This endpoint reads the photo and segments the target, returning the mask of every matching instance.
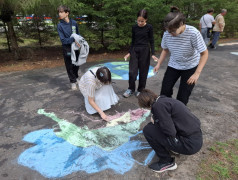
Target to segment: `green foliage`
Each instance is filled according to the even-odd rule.
[[[71,12],[70,16],[73,18],[85,15],[87,16],[85,23],[79,25],[80,32],[87,40],[91,48],[97,50],[102,48],[110,50],[117,50],[130,45],[131,41],[131,31],[132,25],[136,23],[136,16],[138,11],[145,8],[148,12],[148,23],[153,24],[156,51],[158,50],[164,30],[163,27],[163,19],[170,10],[170,6],[175,5],[184,13],[187,18],[187,24],[198,27],[201,16],[205,14],[208,8],[214,8],[215,12],[214,15],[219,14],[222,8],[226,8],[229,11],[225,17],[226,24],[224,33],[222,33],[222,37],[238,37],[238,24],[236,23],[238,20],[238,13],[236,13],[238,6],[238,0],[183,0],[179,1],[175,0],[133,0],[129,1],[125,0],[75,0],[1,0],[0,3],[1,12],[0,16],[4,14],[3,2],[8,2],[9,8],[7,9],[15,15],[18,14],[26,15],[35,14],[35,16],[41,17],[44,15],[52,17],[51,29],[41,18],[33,21],[33,28],[29,31],[25,28],[29,25],[23,25],[20,29],[30,36],[34,36],[34,38],[41,39],[43,44],[47,40],[47,36],[51,36],[52,31],[56,31],[56,26],[59,21],[57,14],[57,7],[63,4],[68,6],[71,8]],[[13,18],[13,22],[16,27],[17,21]],[[39,31],[39,27],[43,27],[44,30]],[[33,35],[38,31],[38,37]]]
[[[210,180],[217,179],[222,179],[226,180],[231,179],[238,179],[238,139],[236,139],[223,143],[225,142],[217,142],[212,146],[208,149],[211,151],[207,158],[202,160],[199,166],[200,166],[198,171],[197,174],[197,178],[195,178],[200,180],[205,179],[212,179]]]
[[[218,173],[221,178],[229,178],[230,177],[229,174],[228,168],[226,168],[224,164],[221,162],[220,162],[216,164],[212,164],[212,169],[216,172]]]

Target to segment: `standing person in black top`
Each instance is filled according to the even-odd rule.
[[[180,154],[191,155],[197,153],[201,148],[203,143],[202,134],[200,127],[200,120],[196,116],[192,114],[189,110],[181,101],[171,98],[162,95],[159,97],[151,91],[145,88],[138,97],[138,102],[140,107],[147,108],[151,109],[152,116],[151,118],[151,122],[144,127],[143,132],[145,137],[150,145],[154,150],[159,158],[159,161],[152,164],[148,167],[157,172],[163,172],[169,170],[173,170],[177,168],[177,166],[175,162],[175,158],[172,158],[170,153],[175,152]]]
[[[137,91],[135,95],[138,96],[141,91],[145,88],[150,62],[150,50],[151,48],[152,57],[155,61],[158,60],[154,55],[154,44],[153,29],[152,25],[148,24],[147,23],[147,11],[143,9],[138,12],[137,17],[137,24],[132,27],[132,41],[131,46],[129,52],[124,58],[126,61],[128,57],[130,57],[129,66],[129,87],[123,95],[126,98],[132,95],[135,91],[135,82],[137,78],[138,72],[139,69],[139,83]]]
[[[80,47],[80,46],[74,39],[73,37],[70,37],[72,33],[74,33],[79,34],[77,22],[69,18],[70,8],[69,8],[66,6],[62,5],[57,8],[59,14],[60,22],[57,27],[57,29],[60,39],[62,43],[64,60],[67,72],[71,85],[72,90],[77,90],[77,84],[76,86],[78,75],[79,66],[72,64],[71,57],[71,44],[75,41],[76,44]]]

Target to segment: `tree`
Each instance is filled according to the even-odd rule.
[[[16,35],[13,27],[12,18],[13,14],[14,16],[14,12],[15,8],[14,5],[9,2],[11,1],[3,0],[1,3],[1,14],[0,18],[4,23],[4,24],[6,23],[8,28],[8,32],[6,33],[8,42],[10,40],[12,48],[13,51],[16,59],[19,59],[18,45]],[[9,49],[10,51],[10,46]],[[8,44],[9,46],[9,43]]]

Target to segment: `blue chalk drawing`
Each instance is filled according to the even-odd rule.
[[[238,55],[238,52],[229,52],[234,55]]]
[[[135,140],[131,140],[131,138],[143,132],[139,131],[136,135],[130,137],[128,142],[123,144],[117,148],[111,151],[107,151],[103,150],[96,146],[93,146],[85,148],[75,146],[69,143],[63,139],[56,136],[52,129],[44,129],[32,132],[26,135],[23,140],[36,145],[26,150],[20,155],[18,159],[18,163],[22,165],[37,171],[44,176],[48,178],[58,178],[63,177],[77,171],[84,171],[88,173],[96,173],[102,171],[106,169],[113,169],[116,173],[123,174],[131,169],[135,163],[143,165],[147,165],[152,159],[155,154],[154,151],[151,151],[146,158],[144,162],[139,162],[134,159],[132,155],[132,152],[145,149],[150,149],[148,143]]]
[[[112,75],[112,79],[119,80],[129,80],[129,62],[125,62],[121,61],[122,62],[110,62],[99,64],[96,65],[88,69],[92,69],[93,67],[104,66],[108,67],[110,70]],[[151,67],[150,65],[148,75],[147,77],[149,78],[153,76],[154,76],[153,69],[152,65]],[[139,79],[139,76],[137,76],[137,79]]]

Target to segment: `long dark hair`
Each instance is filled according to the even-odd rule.
[[[186,19],[184,15],[178,10],[180,9],[174,6],[171,7],[171,12],[167,14],[165,18],[164,19],[164,28],[169,31],[173,31],[177,29],[182,25],[185,24]]]
[[[145,108],[151,108],[152,105],[156,100],[158,96],[158,95],[155,94],[155,93],[148,89],[143,89],[140,93],[138,97],[138,103],[140,107]]]
[[[147,11],[145,9],[141,9],[143,10],[138,11],[137,15],[137,19],[139,17],[144,17],[142,18],[147,19],[148,15]]]
[[[100,67],[96,72],[96,76],[100,81],[101,82],[104,84],[110,84],[111,82],[111,73],[110,71],[107,67],[103,66],[105,67]]]

